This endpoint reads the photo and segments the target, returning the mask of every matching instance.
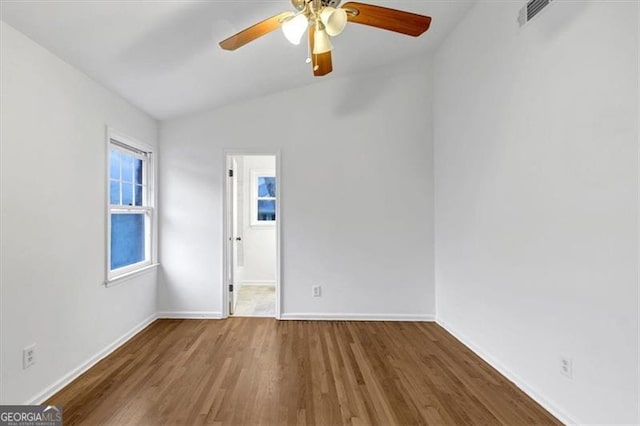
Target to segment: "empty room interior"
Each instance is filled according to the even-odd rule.
[[[422,0],[352,2],[333,0],[210,1],[0,1],[1,270],[0,275],[0,424],[10,424],[29,409],[61,424],[281,425],[640,424],[640,2],[636,0]]]

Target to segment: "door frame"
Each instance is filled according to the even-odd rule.
[[[221,310],[223,319],[229,317],[229,299],[227,278],[229,273],[229,238],[232,237],[229,233],[229,223],[228,212],[229,206],[232,201],[229,197],[229,180],[228,173],[230,162],[230,157],[237,156],[274,156],[276,165],[275,169],[276,173],[276,186],[277,190],[276,203],[276,262],[275,305],[275,319],[281,319],[282,270],[281,266],[282,262],[281,257],[281,225],[283,216],[282,213],[282,194],[281,157],[280,150],[234,149],[223,149],[222,164],[222,172],[221,189],[223,201],[222,206],[222,251],[223,255],[222,262],[222,279],[221,292],[222,308]]]

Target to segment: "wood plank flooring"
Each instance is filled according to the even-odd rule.
[[[63,405],[64,425],[81,424],[195,425],[200,424],[233,425],[278,425],[282,424],[321,425],[505,424],[510,425],[539,424],[560,424],[556,419],[435,323],[278,321],[266,318],[232,318],[225,320],[158,320],[130,341],[51,398],[45,403]]]

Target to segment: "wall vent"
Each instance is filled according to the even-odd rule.
[[[529,0],[526,5],[520,10],[519,14],[518,21],[521,27],[530,21],[546,7],[554,0]]]

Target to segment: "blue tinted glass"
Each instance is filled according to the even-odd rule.
[[[134,158],[134,169],[135,183],[138,184],[143,184],[143,161],[140,159]]]
[[[111,270],[143,261],[145,258],[145,218],[143,214],[111,214]]]
[[[276,217],[276,204],[275,200],[258,200],[258,221],[275,221]]]
[[[119,151],[115,150],[110,150],[109,159],[109,174],[111,179],[119,180],[120,176],[120,158]]]
[[[133,185],[130,183],[124,183],[123,181],[122,186],[122,205],[133,205]]]
[[[135,185],[135,205],[137,206],[141,206],[143,205],[142,200],[143,202],[143,187],[140,185]]]
[[[127,182],[133,182],[133,162],[134,158],[131,156],[124,153],[120,153],[121,161],[121,165],[122,181]]]
[[[275,177],[258,177],[258,197],[276,197],[276,182]]]
[[[111,180],[110,183],[110,204],[111,204],[115,205],[120,204],[120,185],[118,181],[115,181]]]

